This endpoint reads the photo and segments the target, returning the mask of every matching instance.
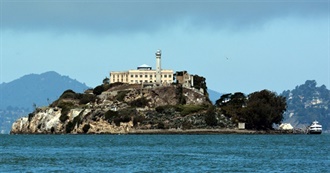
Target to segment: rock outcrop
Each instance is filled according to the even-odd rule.
[[[124,84],[120,85],[103,87],[107,89],[98,95],[93,94],[92,91],[87,91],[83,94],[76,93],[70,90],[65,91],[60,98],[47,107],[37,109],[27,117],[19,118],[12,126],[11,134],[105,134],[111,134],[130,133],[140,129],[144,130],[149,129],[179,129],[202,128],[209,128],[206,122],[206,118],[209,113],[208,108],[211,104],[206,94],[196,89],[184,88],[179,85],[174,85],[158,87],[147,87],[141,88],[141,85],[133,85]],[[220,115],[214,115],[219,126],[227,126],[229,120]]]

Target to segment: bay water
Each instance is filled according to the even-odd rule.
[[[258,135],[218,134],[216,135],[0,135],[0,172],[121,172],[224,172],[330,172],[330,134],[312,135]]]

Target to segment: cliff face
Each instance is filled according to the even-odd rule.
[[[90,134],[109,133],[128,133],[138,129],[160,129],[181,128],[185,129],[192,128],[203,128],[207,127],[205,120],[206,113],[208,108],[211,104],[205,94],[195,89],[182,88],[181,86],[174,85],[163,87],[159,87],[141,88],[141,86],[124,84],[115,87],[111,87],[97,96],[91,93],[79,94],[69,90],[63,93],[60,98],[47,107],[37,109],[27,117],[19,118],[12,126],[11,134],[64,134],[68,133],[75,134],[81,134],[86,133]],[[220,115],[216,115],[218,121],[228,121]]]

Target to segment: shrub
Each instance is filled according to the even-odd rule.
[[[29,113],[28,116],[28,121],[31,121],[35,114],[33,113]]]
[[[192,128],[192,124],[188,121],[183,121],[182,124],[182,129],[191,129]]]
[[[65,102],[61,101],[58,105],[58,107],[62,108],[61,113],[61,114],[60,118],[61,122],[65,122],[69,117],[67,115],[72,108],[74,107],[74,103],[72,102]]]
[[[182,105],[184,106],[180,106],[182,110],[181,113],[182,116],[185,116],[189,114],[198,112],[204,110],[205,110],[205,106],[203,105]]]
[[[98,95],[100,95],[104,90],[104,89],[103,85],[100,85],[96,87],[93,89],[93,94]]]
[[[79,124],[80,125],[82,121],[81,117],[82,117],[84,111],[82,111],[79,115],[74,118],[72,122],[73,122],[73,124],[78,126],[79,128]]]
[[[118,82],[114,83],[109,84],[109,86],[107,87],[111,88],[117,86],[119,86],[125,84],[121,82]]]
[[[163,122],[158,122],[157,128],[160,129],[165,129],[165,126]]]
[[[66,121],[68,118],[69,120],[69,116],[66,114],[61,114],[60,118],[59,118],[62,123]]]
[[[73,107],[74,105],[74,103],[70,101],[61,101],[63,100],[59,101],[59,103],[57,105],[58,107],[64,109],[62,108],[69,107]]]
[[[68,122],[67,126],[66,124],[66,133],[70,133],[74,128],[75,124],[74,126],[73,122],[69,121],[71,122]]]
[[[73,90],[69,89],[69,90],[64,91],[60,97],[62,99],[70,99],[68,98],[75,99],[76,98],[76,94]]]
[[[116,100],[120,101],[124,101],[124,99],[127,93],[129,93],[129,91],[119,91],[115,98]]]
[[[207,125],[212,126],[216,126],[217,124],[217,118],[215,116],[215,110],[214,106],[210,106],[207,111],[205,118],[205,121]]]
[[[118,112],[116,111],[109,110],[103,115],[105,116],[105,120],[108,120],[106,121],[111,122],[114,118],[118,116]]]
[[[122,117],[121,118],[121,122],[129,122],[131,119],[131,117],[127,115],[126,115]]]
[[[55,132],[55,128],[53,127],[51,127],[51,133],[54,133]]]
[[[144,117],[142,116],[137,116],[133,118],[133,125],[136,126],[137,126],[138,122],[140,122],[140,123],[144,121]]]
[[[116,126],[120,126],[121,118],[117,117],[119,118],[115,118],[114,121],[114,122]]]
[[[164,106],[159,106],[154,109],[159,113],[165,113],[169,111],[174,111],[172,110],[177,111],[178,111],[178,107],[173,105],[162,105]],[[180,109],[179,111],[181,111]]]
[[[118,114],[121,116],[125,116],[127,115],[131,116],[135,116],[137,113],[135,108],[125,108],[127,109],[123,109],[119,111],[118,110]]]
[[[94,102],[96,100],[96,96],[91,94],[81,94],[81,97],[79,101],[79,104],[86,104],[90,102]]]
[[[89,124],[85,124],[83,128],[82,129],[84,133],[87,133],[90,128],[90,125]]]
[[[147,106],[149,101],[144,97],[141,97],[141,98],[134,100],[130,103],[131,106],[136,107],[143,107]]]

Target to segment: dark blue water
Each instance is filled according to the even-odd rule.
[[[330,134],[323,134],[321,135],[0,135],[0,172],[330,172]]]

